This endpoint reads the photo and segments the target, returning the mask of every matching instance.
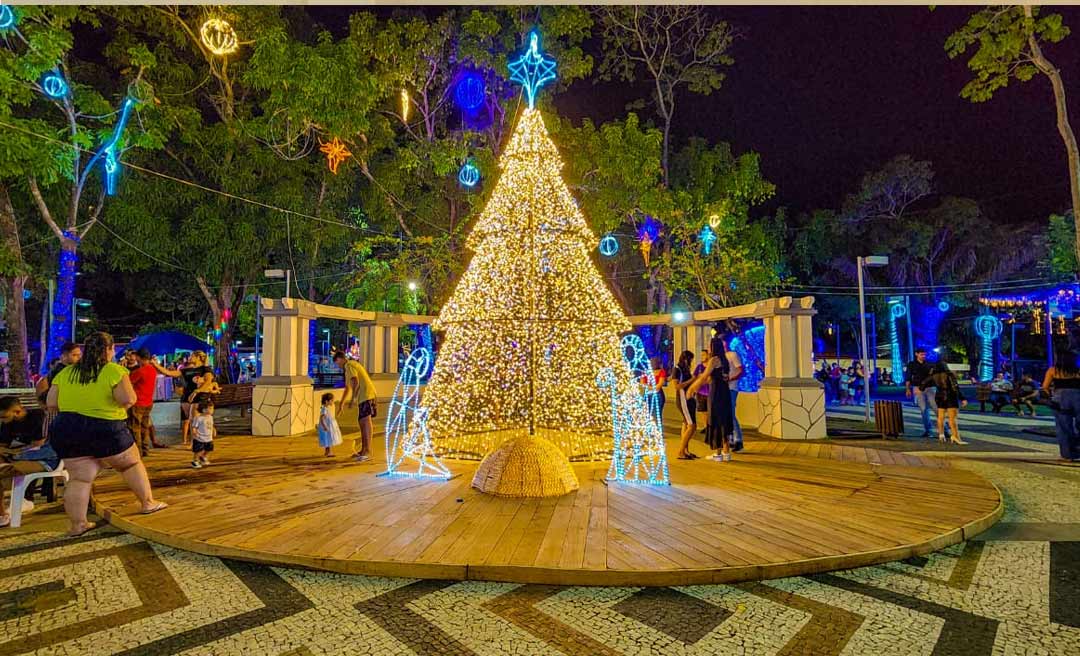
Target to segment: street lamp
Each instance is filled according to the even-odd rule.
[[[287,269],[267,269],[263,271],[265,277],[271,279],[280,279],[284,278],[286,286],[285,291],[285,298],[290,298],[291,280],[291,270]]]
[[[863,382],[864,390],[865,420],[868,424],[870,420],[870,390],[869,377],[867,369],[868,358],[867,347],[866,320],[863,267],[882,267],[888,265],[889,260],[888,256],[857,257],[857,273],[859,297],[860,327],[861,359],[864,369],[864,377]]]

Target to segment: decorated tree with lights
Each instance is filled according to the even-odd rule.
[[[631,327],[590,257],[599,242],[561,177],[562,161],[534,104],[537,88],[554,78],[554,62],[540,54],[535,32],[524,56],[509,65],[514,80],[523,84],[527,103],[499,163],[501,175],[466,244],[475,254],[433,327],[446,333],[437,364],[423,399],[434,444],[442,454],[481,458],[510,438],[549,439],[570,459],[599,459],[610,452],[610,398],[596,383],[598,372],[605,367],[623,368],[618,334]]]

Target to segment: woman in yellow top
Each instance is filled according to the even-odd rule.
[[[64,506],[70,522],[69,536],[79,536],[96,525],[86,519],[92,483],[103,464],[117,470],[141,503],[142,513],[149,514],[165,508],[167,504],[153,500],[150,483],[138,449],[127,426],[127,409],[135,403],[136,396],[129,379],[127,368],[112,362],[113,340],[109,333],[97,332],[87,337],[80,362],[68,366],[55,377],[46,399],[49,410],[59,412],[50,428],[50,442],[64,463],[71,477],[65,491]]]

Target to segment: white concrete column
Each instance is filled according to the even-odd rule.
[[[812,316],[808,315],[798,315],[796,319],[797,342],[798,348],[798,376],[801,378],[814,379]]]
[[[268,316],[263,318],[261,350],[262,375],[269,376],[277,376],[277,345],[279,336],[278,323],[279,316]]]
[[[357,336],[359,347],[359,361],[370,373],[371,367],[371,345],[372,341],[371,336],[372,328],[367,325],[363,325],[357,328]]]
[[[386,372],[392,374],[398,374],[399,334],[400,326],[393,325],[386,328],[387,333],[386,338]]]
[[[386,369],[386,326],[376,325],[370,329],[371,342],[369,350],[370,364],[367,368],[370,373],[384,373]]]

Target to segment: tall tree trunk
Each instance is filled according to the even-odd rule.
[[[1050,79],[1054,95],[1058,129],[1066,149],[1070,180],[1071,203],[1075,220],[1080,221],[1080,151],[1069,120],[1064,84],[1060,72],[1044,55],[1034,34],[1032,33],[1027,36],[1033,62],[1038,69]],[[1078,266],[1080,266],[1080,230],[1077,230],[1074,247],[1077,257]],[[1024,14],[1029,20],[1033,20],[1032,5],[1024,5]]]
[[[195,276],[198,286],[209,306],[214,329],[221,324],[227,309],[229,313],[228,324],[219,337],[214,337],[215,359],[215,366],[218,370],[217,375],[223,385],[236,382],[230,363],[233,332],[240,303],[245,295],[246,286],[233,284],[229,276],[225,276],[225,281],[217,290],[211,290],[203,276]]]
[[[65,232],[61,244],[58,262],[57,277],[57,285],[52,312],[52,321],[50,326],[46,361],[50,362],[61,357],[63,345],[72,339],[74,321],[73,310],[77,275],[79,266],[78,237],[69,232]]]
[[[6,326],[6,349],[8,353],[9,373],[9,384],[13,387],[25,387],[29,385],[27,343],[27,335],[23,292],[27,278],[23,264],[23,259],[15,215],[6,185],[0,185],[0,240],[12,261],[11,275],[0,279],[4,299],[4,319]]]

